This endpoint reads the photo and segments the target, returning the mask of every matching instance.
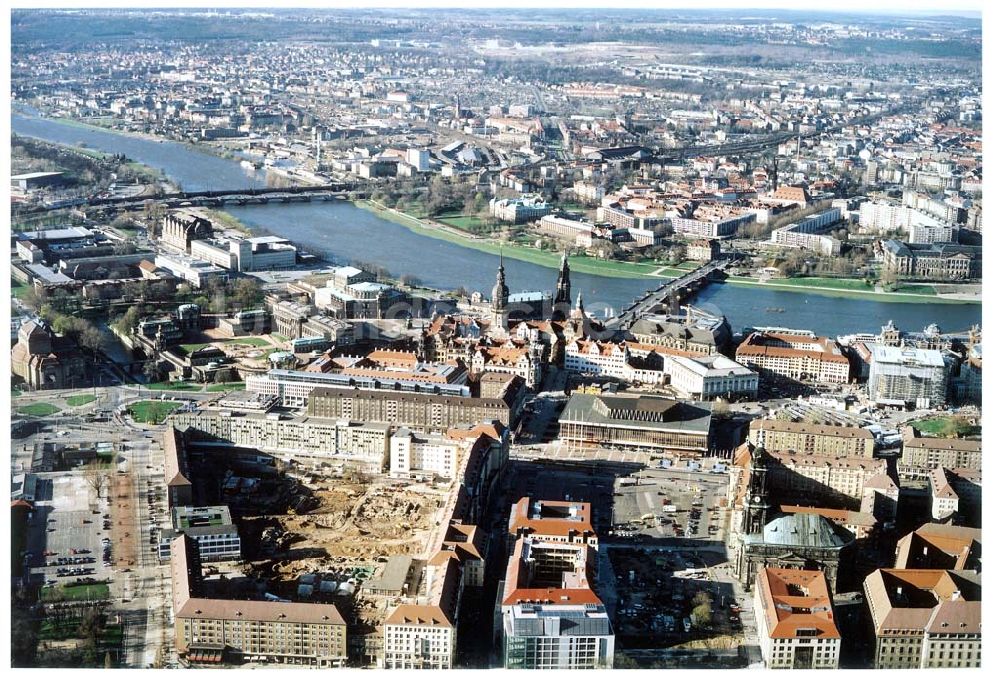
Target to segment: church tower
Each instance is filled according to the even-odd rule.
[[[764,447],[757,446],[751,453],[750,477],[744,507],[743,534],[762,534],[769,509],[766,478],[767,470],[767,464]]]
[[[497,273],[496,282],[492,291],[491,306],[493,325],[493,330],[506,334],[507,330],[507,309],[509,297],[509,289],[506,284],[505,275],[501,250],[500,257],[500,261]]]
[[[558,276],[554,301],[554,309],[553,318],[557,320],[561,320],[565,319],[571,305],[571,293],[570,272],[567,253],[564,251]]]

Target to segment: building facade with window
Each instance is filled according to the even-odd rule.
[[[839,665],[841,638],[834,619],[832,596],[824,575],[821,571],[775,568],[763,568],[757,575],[754,593],[754,614],[759,635],[761,654],[768,669],[836,669]]]

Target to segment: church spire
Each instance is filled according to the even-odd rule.
[[[492,292],[492,303],[494,311],[501,311],[507,307],[509,295],[509,289],[506,284],[504,267],[503,262],[502,247],[500,253],[500,262],[498,268],[495,285]]]
[[[572,302],[571,292],[570,273],[568,258],[568,253],[564,251],[562,257],[561,262],[554,299],[554,317],[557,319],[564,319],[569,309]]]

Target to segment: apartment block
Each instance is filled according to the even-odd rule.
[[[932,523],[927,523],[900,539],[896,548],[895,568],[902,569],[970,570],[980,572],[982,567],[982,531],[976,528]]]
[[[509,377],[502,383],[494,397],[473,397],[432,393],[410,393],[398,391],[371,391],[347,388],[317,388],[309,395],[307,411],[308,416],[329,417],[407,427],[423,431],[443,431],[468,424],[497,421],[507,427],[519,415],[525,395],[524,381],[518,377]],[[480,381],[485,381],[486,375]]]
[[[874,458],[875,437],[871,431],[858,427],[821,425],[772,419],[756,419],[750,423],[749,441],[770,450],[788,450],[820,456],[839,457],[856,457]]]
[[[419,435],[404,427],[399,429],[391,436],[389,455],[389,472],[392,477],[432,476],[448,479],[454,478],[459,465],[459,460],[465,448],[461,441],[438,435]]]
[[[199,438],[200,442],[249,447],[267,452],[326,461],[338,461],[371,473],[380,473],[387,466],[389,443],[389,426],[385,424],[356,422],[316,417],[297,417],[274,412],[235,412],[227,410],[201,410],[174,415],[171,419],[173,426],[192,429],[189,434]]]
[[[982,440],[923,437],[912,427],[905,427],[903,434],[903,450],[898,464],[901,472],[924,474],[940,466],[948,468],[964,468],[974,470],[982,470]]]
[[[306,665],[327,668],[343,666],[347,655],[347,626],[336,605],[210,598],[205,596],[197,545],[187,535],[179,535],[171,544],[171,579],[175,646],[180,656],[195,665],[253,661]]]

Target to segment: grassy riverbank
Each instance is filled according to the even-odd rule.
[[[726,281],[730,284],[766,287],[792,292],[800,292],[828,296],[896,303],[925,303],[930,302],[948,304],[980,303],[972,300],[958,300],[939,297],[931,285],[907,284],[894,294],[873,290],[861,280],[810,277],[784,279],[761,282],[755,278],[731,276]],[[679,267],[670,267],[653,264],[602,260],[590,257],[569,257],[572,271],[607,277],[634,278],[642,277],[669,278],[680,276],[696,266],[690,264]],[[498,255],[501,248],[498,243],[463,235],[398,211],[383,208],[369,201],[354,201],[355,206],[366,209],[422,235],[448,241],[466,247]],[[559,268],[561,254],[506,243],[502,248],[505,256],[551,268]]]
[[[397,211],[383,208],[369,201],[354,201],[355,206],[371,211],[386,219],[403,226],[414,232],[430,237],[448,241],[461,246],[497,255],[503,250],[504,256],[550,268],[559,269],[562,253],[550,252],[507,243],[502,246],[498,243],[484,239],[468,237]],[[683,274],[683,270],[666,267],[658,264],[611,261],[587,257],[570,256],[570,265],[573,271],[600,276],[624,278],[651,277],[671,278]]]
[[[973,300],[950,299],[937,296],[932,287],[925,285],[909,285],[897,292],[889,293],[874,290],[864,285],[863,281],[819,278],[800,278],[773,280],[762,282],[754,278],[730,276],[726,283],[754,287],[765,287],[792,292],[802,292],[833,297],[864,299],[881,302],[898,303],[974,304],[981,303]]]

